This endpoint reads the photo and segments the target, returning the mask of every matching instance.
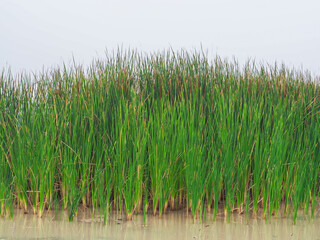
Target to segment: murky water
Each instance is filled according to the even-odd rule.
[[[72,222],[68,222],[66,213],[62,211],[59,217],[55,219],[54,214],[48,214],[41,219],[36,216],[31,214],[25,214],[21,211],[17,210],[13,219],[5,217],[0,218],[0,239],[107,239],[137,239],[141,240],[158,239],[172,240],[181,239],[188,239],[192,240],[203,239],[256,239],[260,240],[267,239],[320,239],[320,216],[318,215],[313,219],[301,217],[297,219],[296,225],[292,225],[292,218],[273,218],[267,222],[261,218],[249,219],[248,225],[245,216],[235,214],[231,218],[229,224],[224,217],[218,216],[216,221],[212,221],[210,216],[203,222],[197,220],[193,223],[191,216],[186,216],[185,211],[175,212],[166,214],[161,217],[148,216],[146,227],[144,224],[142,215],[134,216],[133,221],[127,221],[115,216],[110,218],[107,224],[105,225],[98,221],[92,221],[90,212],[85,212],[79,213],[77,219]]]

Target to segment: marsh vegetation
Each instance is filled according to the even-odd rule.
[[[203,53],[177,52],[168,52],[146,55],[131,51],[119,51],[102,61],[95,61],[87,70],[80,66],[62,67],[35,75],[22,74],[14,77],[7,71],[3,71],[0,80],[0,215],[13,214],[14,208],[19,207],[42,216],[45,210],[61,208],[68,209],[70,220],[76,214],[79,206],[89,207],[94,215],[98,210],[105,222],[110,211],[125,212],[129,220],[133,214],[152,211],[154,215],[161,215],[167,211],[185,208],[193,217],[200,216],[211,210],[215,217],[219,206],[223,206],[228,217],[236,209],[240,212],[256,214],[260,205],[265,217],[277,214],[281,203],[285,206],[284,211],[291,211],[295,221],[298,209],[303,208],[313,215],[317,206],[319,194],[320,141],[320,87],[308,74],[288,69],[284,66],[266,66],[249,63],[240,68],[236,62],[224,61],[218,57],[211,61]]]

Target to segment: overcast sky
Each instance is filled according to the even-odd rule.
[[[0,0],[0,70],[10,66],[14,72],[23,70],[30,71],[37,71],[49,67],[55,66],[64,62],[69,63],[73,56],[77,63],[87,64],[97,57],[103,58],[106,49],[112,50],[121,45],[148,52],[171,48],[191,50],[201,46],[211,54],[229,58],[236,57],[241,64],[251,57],[259,62],[263,60],[269,63],[283,62],[298,69],[308,69],[315,74],[320,75],[320,0],[270,0],[266,1],[252,0],[199,0],[195,1],[181,0],[82,0]]]

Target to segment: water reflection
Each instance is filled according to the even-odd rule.
[[[313,219],[309,220],[301,217],[297,220],[296,225],[292,225],[292,219],[283,217],[273,218],[267,222],[261,218],[250,218],[248,225],[245,216],[235,214],[231,218],[229,224],[223,216],[218,216],[216,221],[212,221],[212,216],[208,215],[204,222],[196,220],[194,224],[191,216],[187,216],[185,211],[175,212],[166,214],[161,217],[148,216],[146,227],[144,224],[142,215],[135,216],[133,221],[126,222],[122,217],[111,216],[107,224],[103,225],[98,218],[92,221],[90,211],[80,212],[76,220],[68,223],[66,211],[61,213],[57,220],[53,213],[48,214],[41,218],[31,214],[24,215],[22,211],[16,210],[13,220],[6,217],[0,218],[0,239],[129,239],[137,239],[141,240],[158,239],[172,240],[181,239],[255,239],[263,240],[266,239],[320,239],[320,218],[318,215]]]

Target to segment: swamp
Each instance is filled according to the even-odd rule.
[[[210,217],[212,221],[218,218],[221,210],[227,222],[232,222],[235,213],[246,222],[263,220],[273,222],[280,215],[292,224],[297,224],[301,215],[318,221],[320,177],[320,96],[319,79],[307,73],[289,69],[283,65],[265,65],[249,62],[241,67],[236,61],[224,60],[218,57],[211,60],[202,52],[166,51],[147,55],[131,50],[120,50],[106,56],[105,60],[95,60],[87,69],[79,65],[57,67],[37,74],[25,73],[14,76],[7,70],[3,70],[0,76],[0,208],[1,222],[10,217],[14,219],[17,211],[31,213],[39,217],[63,211],[70,222],[78,217],[79,212],[89,211],[92,219],[98,216],[102,224],[108,225],[110,216],[123,215],[129,225],[132,218],[142,224],[150,219],[160,222],[175,212],[183,212],[183,216],[195,223]],[[35,216],[27,216],[34,221]]]

